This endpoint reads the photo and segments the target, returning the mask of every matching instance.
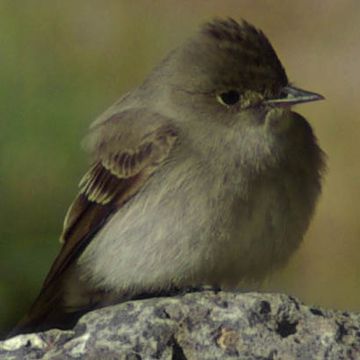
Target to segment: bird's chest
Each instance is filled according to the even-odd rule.
[[[237,193],[229,191],[225,192],[218,199],[219,203],[213,219],[209,237],[213,247],[213,269],[228,280],[234,277],[234,282],[244,278],[261,278],[269,269],[281,265],[297,247],[301,240],[308,224],[309,213],[311,206],[302,197],[301,190],[293,179],[274,176],[267,176],[246,184],[238,184],[247,188]]]

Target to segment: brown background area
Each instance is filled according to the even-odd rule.
[[[328,171],[322,197],[315,217],[302,246],[287,267],[267,280],[264,289],[284,291],[300,297],[305,302],[333,308],[360,311],[360,168],[359,164],[360,118],[359,94],[360,84],[360,2],[354,0],[312,1],[168,1],[119,1],[113,0],[99,1],[27,1],[3,0],[0,4],[0,226],[0,330],[10,326],[24,311],[34,297],[59,247],[57,241],[66,209],[76,192],[76,185],[87,164],[86,156],[80,149],[79,143],[89,123],[121,94],[139,83],[150,69],[172,48],[195,31],[198,25],[215,16],[230,16],[252,22],[267,34],[286,68],[289,77],[297,86],[323,94],[327,101],[301,106],[296,109],[310,120],[322,146],[328,155]]]

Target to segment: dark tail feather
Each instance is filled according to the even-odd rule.
[[[46,314],[39,314],[39,316],[36,314],[30,313],[21,319],[11,331],[8,335],[7,338],[15,336],[21,334],[40,332],[46,331],[50,329],[56,328],[64,330],[73,328],[76,323],[81,316],[88,311],[79,311],[68,313],[62,311],[56,310]]]
[[[7,336],[10,337],[20,334],[24,334],[34,332],[39,332],[48,330],[52,328],[68,329],[74,326],[79,318],[86,310],[69,312],[64,305],[64,292],[62,286],[57,283],[54,283],[46,288],[43,288],[39,295],[31,307],[29,311],[17,324]]]

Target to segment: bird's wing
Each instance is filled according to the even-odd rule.
[[[113,115],[98,122],[93,125],[87,139],[87,147],[93,158],[92,165],[80,182],[80,192],[70,207],[66,216],[61,240],[63,245],[48,274],[39,295],[26,315],[11,332],[12,336],[16,334],[44,330],[54,327],[66,327],[73,324],[86,307],[75,308],[69,313],[64,307],[63,290],[63,280],[67,270],[74,264],[82,252],[100,229],[113,214],[141,190],[149,178],[168,158],[178,139],[178,132],[169,119],[158,114],[142,110],[128,110]]]
[[[94,159],[92,165],[80,182],[80,192],[70,207],[66,216],[61,241],[63,245],[48,274],[44,283],[44,288],[58,278],[79,256],[94,236],[112,215],[142,188],[148,179],[167,158],[177,139],[177,130],[167,118],[155,113],[148,113],[144,111],[129,111],[112,115],[108,120],[92,128],[87,140],[87,146]]]

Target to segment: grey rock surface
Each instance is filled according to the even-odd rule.
[[[0,343],[0,359],[101,359],[124,359],[128,360],[153,359],[191,360],[212,359],[255,359],[259,360],[292,359],[335,359],[360,359],[360,314],[326,310],[306,306],[290,296],[279,294],[215,292],[207,291],[174,297],[149,299],[129,302],[97,310],[86,314],[71,331],[50,330],[43,333],[20,335]]]

